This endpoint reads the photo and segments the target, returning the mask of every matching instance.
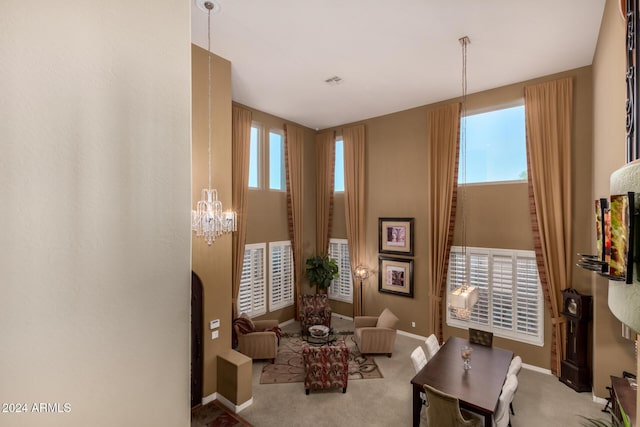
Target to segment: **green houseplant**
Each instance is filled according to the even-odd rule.
[[[306,273],[309,280],[310,280],[311,286],[316,286],[316,294],[321,290],[325,291],[330,287],[332,280],[339,277],[338,270],[338,266],[336,260],[332,259],[327,255],[316,255],[306,259]]]

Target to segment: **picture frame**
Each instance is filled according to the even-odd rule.
[[[411,259],[383,256],[379,256],[378,283],[378,292],[387,293],[413,298],[413,260]]]
[[[412,256],[414,255],[414,218],[386,218],[380,217],[378,226],[379,238],[379,253]]]

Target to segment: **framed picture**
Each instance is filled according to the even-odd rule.
[[[379,272],[378,276],[379,288],[379,292],[389,293],[413,298],[413,260],[409,259],[379,256]]]
[[[379,253],[393,254],[413,256],[414,252],[413,240],[414,230],[413,232],[414,218],[379,218]]]

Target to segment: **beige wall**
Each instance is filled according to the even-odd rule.
[[[207,397],[217,391],[217,355],[231,348],[231,236],[227,234],[219,238],[210,246],[203,239],[194,237],[192,243],[192,269],[201,279],[203,286],[204,356],[204,373],[203,396]],[[212,54],[212,106],[211,110],[212,122],[212,187],[218,191],[218,196],[225,210],[231,208],[231,63],[224,59]],[[201,190],[208,187],[208,127],[207,112],[208,68],[207,51],[192,44],[192,192],[193,208],[196,202],[201,199]],[[216,319],[220,319],[219,338],[212,341],[208,322]]]
[[[609,195],[609,177],[613,171],[624,165],[626,153],[625,118],[625,102],[626,98],[625,79],[625,25],[619,14],[617,0],[607,0],[593,64],[594,88],[594,97],[593,126],[594,132],[592,200]],[[594,392],[597,396],[607,397],[606,386],[610,385],[609,375],[621,375],[622,370],[637,372],[637,366],[632,342],[621,337],[621,324],[611,313],[608,307],[608,281],[594,274],[591,281],[594,298],[594,350],[593,354]]]
[[[190,202],[190,6],[188,2],[161,2],[153,5],[153,20],[147,3],[118,0],[100,3],[62,1],[56,2],[3,2],[0,20],[2,96],[0,134],[0,334],[0,402],[49,403],[70,404],[70,413],[0,414],[1,426],[105,426],[159,425],[189,426],[189,324],[190,236],[188,213]]]

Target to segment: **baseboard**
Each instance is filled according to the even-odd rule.
[[[295,319],[290,319],[288,320],[287,320],[279,324],[280,327],[283,327],[295,322]]]
[[[553,375],[551,371],[551,370],[524,363],[523,362],[522,367],[525,369],[549,375]]]
[[[211,402],[217,399],[217,394],[215,391],[213,394],[206,396],[202,398],[202,405],[206,405],[206,404]]]
[[[411,333],[401,330],[397,330],[397,333],[401,335],[409,337],[414,339],[418,339],[424,341],[426,341],[426,337]]]
[[[602,405],[606,405],[608,402],[608,400],[604,398],[597,397],[596,395],[592,394],[592,398],[594,403],[597,403]]]
[[[236,414],[240,413],[243,410],[252,405],[253,401],[253,397],[252,397],[248,400],[240,405],[236,405],[221,395],[219,395],[217,399],[218,401],[230,410]]]
[[[336,313],[332,313],[332,317],[336,317],[340,319],[353,321],[353,319],[354,318],[350,317],[340,314]]]

